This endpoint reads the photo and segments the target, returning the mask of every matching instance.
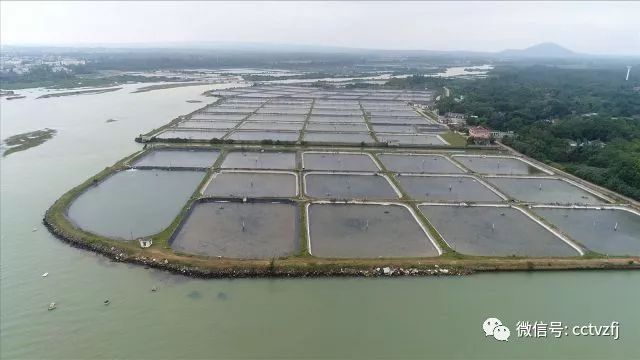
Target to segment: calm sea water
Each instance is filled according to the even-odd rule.
[[[561,272],[488,274],[447,278],[272,280],[197,280],[125,264],[115,263],[95,254],[70,247],[52,237],[40,223],[45,210],[65,191],[141,147],[132,141],[135,136],[203,105],[185,103],[190,99],[210,100],[199,95],[206,87],[188,87],[133,94],[128,92],[138,85],[126,85],[126,89],[106,94],[34,100],[39,91],[25,92],[30,98],[12,101],[0,100],[1,137],[46,127],[59,129],[58,135],[45,144],[1,159],[0,326],[0,358],[353,358],[489,358],[493,359],[538,358],[640,358],[640,308],[640,272]],[[574,337],[527,339],[516,337],[516,321],[562,321],[565,325],[620,322],[620,341],[606,337]],[[485,337],[480,324],[489,316],[499,317],[512,331],[508,343]],[[46,311],[49,303],[55,301],[59,307],[54,311]],[[110,299],[111,305],[103,306],[104,299]],[[120,121],[106,124],[109,117]]]

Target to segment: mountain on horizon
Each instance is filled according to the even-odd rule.
[[[552,42],[545,42],[521,49],[508,49],[496,52],[460,50],[425,50],[415,49],[397,50],[366,48],[359,48],[306,44],[287,44],[248,42],[226,42],[215,41],[211,42],[184,42],[150,43],[106,44],[86,44],[82,46],[66,46],[44,45],[40,46],[2,45],[3,51],[28,51],[36,49],[58,52],[71,51],[79,49],[89,49],[97,51],[169,51],[173,50],[202,52],[215,51],[230,51],[269,52],[284,53],[288,52],[303,53],[322,53],[365,54],[377,54],[404,56],[441,56],[508,58],[569,58],[591,56],[587,54],[578,53]]]
[[[522,49],[507,49],[497,53],[501,56],[508,57],[550,58],[569,57],[579,56],[579,54],[571,50],[552,42],[545,42]]]

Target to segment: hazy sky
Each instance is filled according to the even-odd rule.
[[[2,0],[0,4],[0,39],[3,44],[47,44],[70,45],[120,43],[202,42],[207,41],[252,42],[357,47],[364,48],[498,51],[507,48],[520,48],[541,42],[555,42],[579,52],[599,54],[627,54],[640,55],[640,2],[402,2],[136,2],[13,2]]]

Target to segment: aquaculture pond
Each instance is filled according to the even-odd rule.
[[[387,170],[400,173],[429,173],[452,174],[463,173],[464,171],[447,158],[439,155],[405,154],[379,154],[378,157]]]
[[[439,137],[431,134],[411,135],[387,134],[377,133],[376,136],[380,142],[396,143],[404,145],[447,145],[447,143]]]
[[[311,170],[344,171],[359,171],[376,172],[380,170],[373,160],[370,155],[362,153],[340,153],[304,152],[302,155],[303,165],[304,169]]]
[[[237,168],[260,169],[296,169],[296,154],[293,152],[250,152],[234,151],[227,154],[222,164],[222,168]]]
[[[440,205],[421,205],[419,208],[444,239],[455,251],[469,255],[492,256],[517,256],[540,257],[569,256],[580,256],[578,252],[558,237],[517,209],[506,207],[495,207],[475,206],[471,207]]]
[[[298,206],[287,203],[200,202],[196,204],[187,218],[179,229],[171,243],[173,249],[184,253],[235,258],[275,258],[292,254],[298,250],[300,241],[298,219]]]
[[[372,174],[334,174],[310,173],[304,175],[305,190],[306,194],[312,197],[326,199],[398,199],[399,195],[384,176]]]
[[[369,133],[357,133],[355,132],[351,133],[329,132],[305,132],[303,139],[304,141],[322,143],[354,143],[354,144],[363,142],[368,143],[373,143],[374,141]]]
[[[459,202],[499,202],[504,200],[474,177],[463,176],[429,176],[407,175],[399,175],[397,178],[402,188],[410,197],[416,200],[430,201]]]
[[[225,131],[217,131],[213,130],[209,131],[201,130],[165,130],[160,133],[154,136],[160,139],[180,139],[203,140],[211,140],[215,138],[220,139],[224,137],[227,132]]]
[[[171,150],[157,149],[148,152],[133,163],[134,166],[155,167],[189,168],[207,168],[213,166],[220,153],[218,150],[203,150],[173,149]]]
[[[603,254],[640,256],[640,216],[630,211],[615,209],[541,208],[536,207],[532,210],[565,233],[589,249]]]
[[[355,204],[310,204],[308,210],[311,251],[314,256],[334,258],[356,258],[401,257],[438,256],[438,252],[413,215],[407,208],[401,205]]]
[[[213,177],[204,191],[204,196],[219,197],[237,197],[241,198],[248,197],[295,197],[297,194],[297,178],[295,174],[291,173],[244,172],[233,172],[223,171],[213,175]]]
[[[483,174],[510,175],[526,175],[543,174],[542,170],[523,161],[515,158],[503,157],[466,156],[459,156],[453,155],[454,159],[459,162],[467,168],[475,172]]]
[[[262,140],[285,141],[296,141],[299,137],[299,132],[285,131],[265,131],[243,130],[236,130],[228,136],[229,139],[234,140],[258,141]]]
[[[553,204],[551,203],[570,204],[603,204],[605,200],[570,183],[560,179],[546,178],[528,178],[490,177],[486,179],[501,191],[519,201]]]
[[[163,230],[172,222],[204,177],[205,172],[201,171],[136,170],[128,170],[118,172],[92,187],[82,194],[73,202],[68,211],[69,218],[80,228],[99,235],[126,240],[131,240],[138,237],[152,235]]]

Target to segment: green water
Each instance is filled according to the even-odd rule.
[[[384,279],[206,280],[190,279],[136,266],[112,262],[90,252],[74,249],[52,237],[40,223],[44,211],[64,192],[123,157],[141,148],[132,137],[202,105],[185,103],[189,99],[200,99],[201,87],[190,87],[131,94],[124,90],[98,95],[32,100],[37,93],[26,93],[30,98],[0,103],[1,137],[46,127],[56,128],[60,133],[43,145],[1,159],[0,226],[0,358],[348,358],[506,358],[640,358],[640,272],[564,272],[487,274],[461,277]],[[515,323],[520,320],[563,321],[568,324],[621,322],[621,339],[586,337],[528,339],[516,338]],[[513,332],[507,344],[485,337],[480,325],[488,316],[498,316]],[[47,305],[54,300],[59,307],[47,312]],[[119,119],[114,123],[104,123],[109,118]],[[109,307],[102,304],[107,298],[111,300]],[[158,285],[157,293],[149,290]]]

